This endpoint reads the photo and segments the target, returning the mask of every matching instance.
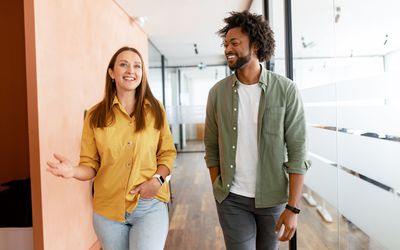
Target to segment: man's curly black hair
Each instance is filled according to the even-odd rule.
[[[260,15],[249,13],[250,12],[246,11],[241,12],[230,12],[231,15],[223,20],[228,24],[216,33],[223,38],[225,38],[228,31],[233,28],[240,27],[243,33],[248,34],[250,42],[250,46],[254,44],[258,48],[257,52],[257,56],[260,62],[266,60],[268,61],[274,53],[275,47],[275,43],[274,34],[269,25],[267,21]]]

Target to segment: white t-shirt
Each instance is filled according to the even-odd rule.
[[[261,88],[258,83],[250,85],[243,84],[239,82],[238,93],[239,96],[237,134],[236,169],[232,185],[230,192],[247,197],[255,197],[255,192],[258,156],[257,133],[258,114],[259,104],[262,89]]]

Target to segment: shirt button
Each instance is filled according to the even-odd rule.
[[[233,168],[233,165],[230,165],[230,168]]]
[[[237,91],[235,88],[234,92],[236,93]]]
[[[228,189],[230,186],[230,184],[227,184]]]
[[[236,130],[236,127],[233,127],[233,130]]]
[[[235,145],[234,146],[233,144],[232,149],[235,149]]]
[[[128,143],[126,144],[131,145],[132,143],[132,141],[128,141]]]
[[[237,108],[234,108],[234,111],[237,111]]]

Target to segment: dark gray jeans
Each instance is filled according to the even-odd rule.
[[[284,209],[284,204],[268,208],[255,208],[255,199],[242,196],[232,193],[230,193],[226,199],[221,203],[216,202],[219,219],[223,232],[227,250],[270,250],[277,249],[279,244],[275,230],[276,223]]]

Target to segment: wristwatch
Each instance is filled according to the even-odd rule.
[[[299,214],[300,213],[300,209],[297,208],[289,205],[287,203],[285,207],[285,208],[296,214]]]
[[[153,178],[155,178],[159,181],[162,186],[164,182],[164,179],[161,175],[157,174],[155,174],[154,173]]]

